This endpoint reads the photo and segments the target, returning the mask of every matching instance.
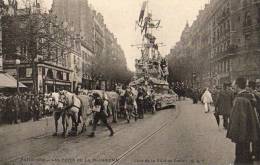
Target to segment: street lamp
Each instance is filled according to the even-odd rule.
[[[196,72],[193,72],[192,75],[192,88],[194,88],[194,84],[196,80],[197,76]]]
[[[17,93],[20,94],[19,83],[19,66],[21,62],[20,59],[16,59],[15,62],[16,68],[16,72],[17,86]]]

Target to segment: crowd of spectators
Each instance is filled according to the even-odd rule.
[[[19,95],[18,94],[14,94],[0,93],[0,123],[16,124],[20,122],[25,122],[31,120],[36,121],[40,119],[42,117],[47,115],[51,115],[50,112],[46,112],[44,106],[44,100],[43,96],[36,96],[30,93],[23,93]]]

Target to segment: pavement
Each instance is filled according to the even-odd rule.
[[[54,128],[53,118],[47,118],[37,122],[31,122],[14,125],[6,125],[0,127],[0,164],[9,165],[69,165],[79,165],[136,164],[150,164],[154,165],[161,164],[178,164],[182,165],[191,164],[227,165],[233,163],[235,146],[230,140],[226,138],[226,132],[222,126],[218,127],[214,117],[213,112],[205,114],[203,104],[194,104],[189,100],[177,102],[176,109],[169,109],[160,111],[155,114],[146,114],[144,120],[138,120],[136,123],[133,119],[130,124],[123,120],[115,124],[111,124],[116,133],[113,137],[109,137],[109,131],[103,127],[98,127],[95,138],[89,138],[87,135],[92,128],[88,127],[87,132],[75,137],[69,137],[65,139],[60,136],[54,138],[52,135]],[[254,164],[260,164],[258,161]]]

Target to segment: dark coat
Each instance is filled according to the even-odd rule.
[[[213,90],[212,93],[213,104],[216,106],[216,103],[220,92],[217,90]]]
[[[230,90],[221,90],[217,96],[215,104],[216,108],[216,110],[217,114],[221,115],[225,115],[229,116],[232,109],[234,97],[234,93]]]
[[[259,140],[259,129],[260,129],[258,117],[257,117],[255,109],[253,107],[250,99],[252,98],[252,94],[246,91],[239,93],[236,97],[234,101],[234,105],[231,112],[230,117],[230,122],[229,127],[227,133],[227,138],[230,138],[233,142],[237,143],[242,142],[254,142],[258,140]]]
[[[260,92],[258,91],[256,91],[255,90],[254,95],[256,99],[256,110],[260,116]]]

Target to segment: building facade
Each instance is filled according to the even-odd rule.
[[[87,0],[54,0],[52,7],[49,13],[42,12],[39,3],[33,4],[28,8],[20,9],[14,8],[9,5],[7,10],[10,14],[4,16],[0,29],[0,38],[3,39],[3,46],[0,47],[3,51],[4,70],[16,77],[18,72],[21,82],[28,86],[28,89],[41,93],[46,93],[65,89],[71,91],[75,91],[81,88],[86,89],[95,89],[97,88],[106,89],[118,80],[118,76],[123,76],[124,72],[128,72],[126,65],[126,60],[122,49],[114,35],[108,28],[104,21],[102,14],[93,9]],[[21,64],[17,65],[15,63],[17,59],[21,60]],[[32,29],[36,31],[28,31]],[[17,73],[17,67],[19,70]]]
[[[89,4],[87,0],[54,0],[53,2],[52,9],[54,14],[57,15],[58,19],[66,23],[75,27],[75,32],[79,37],[81,44],[81,71],[82,71],[81,78],[82,80],[80,84],[82,88],[88,89],[99,88],[110,88],[109,85],[114,83],[110,82],[115,80],[117,76],[112,72],[117,72],[126,71],[126,60],[122,49],[114,35],[109,29],[105,23],[103,15],[99,12],[98,12]],[[121,64],[117,69],[113,68],[113,64]],[[120,69],[121,65],[125,65],[123,69]],[[75,74],[74,68],[70,68],[73,70],[73,74]]]
[[[2,18],[3,48],[4,70],[13,76],[17,77],[16,73],[19,73],[19,80],[26,85],[30,91],[33,91],[37,93],[41,93],[57,91],[65,89],[71,91],[72,84],[71,75],[72,71],[69,66],[69,55],[74,48],[70,46],[73,45],[74,39],[69,35],[64,35],[70,33],[62,25],[57,22],[51,13],[47,14],[41,13],[39,4],[37,4],[33,10],[25,9],[21,9],[17,10],[15,15],[7,15]],[[14,63],[18,58],[21,62],[19,66]],[[35,32],[33,34],[27,29],[31,29]],[[18,66],[19,71],[15,72]],[[48,20],[48,22],[44,22],[43,20]]]
[[[260,65],[259,44],[260,40],[259,36],[260,18],[260,0],[211,0],[209,4],[206,4],[204,10],[200,10],[197,18],[190,27],[186,26],[182,33],[180,41],[176,45],[171,51],[169,56],[173,56],[175,59],[188,57],[193,59],[192,72],[196,73],[196,81],[199,86],[203,87],[208,86],[221,85],[225,82],[233,82],[237,77],[242,76],[248,79],[253,80],[260,78]],[[189,80],[193,79],[191,76]]]
[[[3,71],[3,62],[2,47],[2,25],[1,27],[2,23],[2,14],[4,13],[0,12],[0,71]]]
[[[86,43],[87,42],[81,41],[81,46],[82,62],[82,74],[83,72],[82,79],[82,88],[85,89],[93,89],[93,85],[92,87],[93,82],[92,78],[93,66],[94,55],[93,51],[90,50]]]

